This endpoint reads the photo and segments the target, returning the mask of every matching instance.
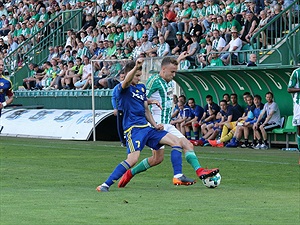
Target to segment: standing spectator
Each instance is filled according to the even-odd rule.
[[[198,39],[196,40],[200,41],[201,36],[203,35],[202,27],[203,26],[199,25],[198,20],[196,17],[194,17],[191,19],[191,23],[192,22],[188,32],[191,36],[195,34],[198,36]]]
[[[293,109],[293,126],[296,126],[297,128],[297,138],[298,150],[300,150],[300,109],[299,105],[300,103],[299,99],[300,87],[300,68],[296,69],[295,69],[291,75],[290,80],[288,86],[288,92],[293,94],[293,98],[294,104]]]

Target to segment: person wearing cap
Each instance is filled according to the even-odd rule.
[[[238,51],[240,51],[242,47],[242,40],[239,38],[237,29],[233,28],[232,27],[231,32],[232,40],[226,45],[222,51],[222,52],[229,51],[221,56],[221,58],[224,64],[227,65],[231,62],[233,62],[237,60],[238,55]]]
[[[182,47],[185,42],[184,41],[182,37],[182,33],[178,31],[176,34],[176,37],[177,39],[175,47],[172,50],[172,55],[179,55],[181,52]]]
[[[148,37],[148,39],[150,42],[155,34],[156,36],[156,32],[155,29],[151,26],[151,22],[147,21],[143,23],[145,24],[144,25],[143,36],[145,33]]]

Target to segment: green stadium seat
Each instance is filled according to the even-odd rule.
[[[284,119],[281,120],[282,124],[281,128],[277,128],[272,130],[269,134],[271,133],[276,135],[277,134],[285,134],[286,146],[286,148],[289,148],[289,134],[291,134],[296,133],[297,127],[292,125],[293,116],[291,115],[289,116],[288,116],[286,120]],[[271,142],[269,137],[269,147],[271,147]],[[284,116],[283,118],[285,118]]]

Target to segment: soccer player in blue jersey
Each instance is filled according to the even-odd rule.
[[[163,130],[163,124],[156,124],[156,123],[148,107],[146,92],[146,88],[144,84],[139,83],[141,79],[141,68],[144,60],[140,58],[135,63],[134,67],[129,64],[126,65],[125,70],[126,78],[122,83],[118,84],[119,92],[119,100],[124,112],[123,127],[125,132],[127,144],[127,151],[128,155],[126,160],[122,161],[114,170],[105,182],[95,189],[99,192],[108,192],[111,185],[116,181],[129,169],[136,164],[141,152],[145,145],[149,146],[153,149],[159,149],[164,145],[172,146],[172,150],[181,149],[179,139],[170,133]],[[153,126],[149,127],[148,121]],[[129,72],[129,68],[132,68]]]
[[[192,167],[200,179],[205,179],[205,177],[209,177],[215,175],[219,170],[218,168],[212,169],[205,169],[201,167],[197,157],[194,152],[193,146],[182,133],[177,130],[174,126],[170,124],[172,111],[173,84],[172,81],[177,71],[178,63],[173,57],[166,57],[162,60],[160,73],[149,77],[147,84],[147,95],[150,100],[158,101],[163,109],[159,109],[156,105],[151,105],[151,111],[157,124],[163,123],[165,130],[177,137],[176,139],[180,141],[180,146],[183,148],[173,148],[171,151],[171,160],[173,168],[173,185],[191,185],[197,182],[193,179],[187,178],[182,172],[182,153],[184,153],[185,158]],[[127,183],[131,180],[133,176],[161,163],[164,158],[164,148],[152,150],[153,155],[150,157],[143,160],[136,166],[125,173],[117,186],[121,187],[125,187]],[[182,104],[180,108],[183,108]]]
[[[13,101],[13,96],[12,85],[10,80],[4,77],[3,72],[4,74],[4,63],[2,59],[0,59],[0,118],[2,109]],[[0,123],[0,134],[3,129],[3,127]]]
[[[290,80],[288,86],[288,92],[293,94],[294,107],[293,110],[293,126],[297,126],[297,138],[298,150],[300,150],[300,68],[297,68],[299,69],[294,70],[290,78]]]

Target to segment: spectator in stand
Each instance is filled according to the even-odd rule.
[[[176,22],[175,20],[176,16],[175,12],[169,9],[171,8],[167,5],[164,5],[163,8],[163,13],[162,11],[163,18],[165,18],[169,21],[167,22],[173,23],[171,22]]]
[[[164,37],[165,41],[168,43],[171,48],[173,48],[175,45],[176,33],[173,28],[169,23],[169,20],[166,18],[165,17],[162,21],[162,26],[161,33]]]
[[[13,37],[9,36],[8,37],[8,41],[9,47],[7,53],[8,55],[12,52],[18,48],[18,44]]]
[[[156,23],[159,21],[162,21],[163,18],[162,13],[161,13],[159,8],[158,7],[154,7],[156,8],[153,8],[154,14],[152,16],[149,21],[151,22],[151,26],[154,28]]]
[[[191,36],[195,34],[198,36],[197,41],[199,42],[201,37],[202,37],[203,34],[201,25],[199,25],[198,20],[196,17],[193,17],[191,20],[191,25],[188,32]]]
[[[78,89],[85,89],[82,87],[86,87],[88,86],[84,84],[86,84],[89,77],[91,77],[92,73],[92,64],[91,66],[90,61],[88,57],[84,56],[83,59],[84,66],[83,66],[81,79],[77,81],[74,85],[75,88]]]
[[[260,11],[260,21],[257,27],[253,32],[253,35],[259,31],[260,29],[266,25],[269,18],[266,11],[265,10],[261,10],[263,11]],[[263,32],[260,32],[260,36],[259,43],[260,41],[261,45],[259,45],[259,47],[263,47],[261,48],[266,49],[267,45],[266,35],[265,31],[261,31]]]
[[[217,19],[218,26],[217,30],[218,30],[220,35],[223,36],[223,35],[226,31],[227,27],[227,22],[224,21],[223,16],[218,16]]]
[[[181,53],[182,56],[189,61],[190,61],[191,65],[195,65],[195,62],[196,56],[200,49],[200,46],[198,42],[198,37],[195,33],[192,37],[192,44],[191,44],[189,49],[186,53],[186,51]]]
[[[214,67],[215,66],[224,66],[224,65],[223,61],[219,58],[219,55],[217,51],[213,51],[213,53],[212,51],[210,56],[212,56],[208,58],[208,60],[210,64],[210,66]]]
[[[225,34],[224,32],[226,43],[227,45],[230,42],[231,38],[231,29],[233,28],[238,31],[236,32],[239,34],[242,29],[241,25],[240,24],[237,20],[235,20],[232,14],[233,13],[227,13],[226,17],[227,19],[227,28]]]
[[[157,55],[158,57],[162,57],[165,56],[170,55],[171,51],[169,44],[165,41],[165,39],[163,35],[160,35],[159,38],[159,44],[157,50]]]
[[[219,5],[214,2],[216,1],[212,0],[208,0],[207,3],[208,1],[208,6],[206,8],[206,17],[208,17],[210,15],[218,15],[220,10]]]
[[[256,54],[252,54],[254,53],[250,54],[249,61],[247,64],[247,67],[256,67],[257,65],[256,64],[257,58]]]
[[[237,52],[241,50],[242,46],[242,41],[238,36],[238,31],[234,28],[232,28],[231,31],[232,40],[226,45],[222,51],[222,52],[229,51],[229,53],[224,53],[221,57],[222,60],[225,65],[227,65],[231,63],[236,61],[238,56],[238,54]]]
[[[146,52],[152,48],[152,44],[148,39],[148,35],[144,33],[141,40],[142,42],[141,48],[141,52],[145,53],[146,55]]]
[[[95,28],[97,24],[96,20],[95,22],[95,17],[92,16],[92,14],[87,14],[86,16],[86,20],[81,29],[81,30],[85,30],[90,27]]]
[[[129,16],[128,21],[128,23],[131,25],[135,26],[138,22],[138,21],[133,12],[133,10],[129,10],[128,13],[128,18]]]
[[[4,41],[2,37],[0,39],[0,52],[5,53],[6,53],[8,49],[8,46]]]
[[[129,20],[128,13],[128,12],[124,10],[122,12],[122,16],[120,20],[118,21],[118,25],[124,25],[128,24],[128,18]]]
[[[250,42],[250,40],[253,34],[259,23],[259,19],[251,12],[247,12],[246,15],[246,21],[242,29],[241,34],[241,40],[246,43],[243,44],[251,43]]]
[[[214,51],[221,52],[224,48],[226,46],[226,42],[222,36],[220,36],[220,32],[219,30],[215,30],[212,32],[213,36],[212,49]]]
[[[137,40],[136,42],[136,46],[134,47],[132,51],[132,55],[133,59],[137,59],[139,57],[142,52],[141,46],[142,46],[141,40]]]
[[[10,29],[9,24],[9,20],[8,20],[6,15],[4,14],[2,14],[0,24],[1,22],[2,27],[0,29],[0,36],[5,36],[9,33]]]
[[[88,48],[86,46],[85,47],[83,42],[78,40],[77,43],[78,43],[78,47],[77,51],[76,58],[80,58],[83,59],[83,56],[88,56],[90,59],[91,55]]]
[[[79,57],[77,57],[75,63],[76,61],[76,65],[75,66],[71,66],[74,65],[70,60],[69,65],[69,66],[67,70],[63,80],[62,79],[62,84],[64,89],[72,89],[75,83],[81,78],[83,71],[82,59]]]
[[[171,55],[179,55],[181,53],[182,47],[184,44],[185,43],[182,37],[182,33],[181,32],[177,32],[176,34],[176,38],[177,38],[175,47],[173,48],[171,53],[173,54]]]
[[[151,26],[151,22],[147,21],[145,22],[144,23],[144,27],[143,34],[146,34],[148,37],[148,41],[152,41],[153,36],[157,34],[156,33],[155,29]]]

